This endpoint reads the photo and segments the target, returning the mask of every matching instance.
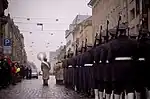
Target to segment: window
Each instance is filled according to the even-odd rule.
[[[130,30],[131,35],[132,34],[135,33],[135,27],[132,27]]]
[[[140,0],[136,0],[136,16],[139,15],[140,11]]]
[[[126,7],[126,2],[127,4],[126,0],[123,0],[123,7]]]
[[[131,3],[135,0],[129,0],[129,3]]]
[[[136,32],[138,33],[140,28],[138,23],[136,26]]]
[[[131,11],[130,9],[130,20],[132,21],[135,17],[135,9],[134,7]]]

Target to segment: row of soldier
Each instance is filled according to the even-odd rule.
[[[100,39],[97,39],[101,42],[96,46],[97,35],[94,46],[89,46],[85,45],[84,50],[76,52],[77,52],[75,56],[74,57],[72,53],[71,55],[63,61],[64,71],[64,78],[65,84],[66,86],[70,86],[76,90],[77,92],[87,94],[88,96],[91,94],[91,90],[94,90],[94,93],[95,99],[120,99],[124,98],[129,99],[150,99],[150,79],[149,81],[150,76],[149,72],[150,68],[149,69],[150,55],[150,39],[148,30],[144,29],[141,29],[139,33],[138,37],[129,35],[127,37],[127,33],[128,27],[124,24],[120,24],[122,25],[118,25],[116,29],[107,30],[106,32],[106,36],[101,36],[101,31],[100,34]],[[108,37],[108,32],[112,38],[108,39]],[[109,23],[110,22],[107,22],[107,27]]]

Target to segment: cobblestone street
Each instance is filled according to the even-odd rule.
[[[65,88],[64,86],[56,85],[55,82],[55,77],[53,76],[51,76],[49,83],[49,87],[43,87],[42,84],[42,80],[40,76],[39,79],[25,80],[20,83],[19,83],[15,86],[10,86],[9,88],[1,90],[0,93],[0,99],[85,99],[87,98],[82,98],[77,94],[73,91]]]

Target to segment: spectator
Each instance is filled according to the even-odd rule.
[[[2,70],[3,80],[3,86],[4,88],[8,86],[10,84],[11,80],[11,68],[6,58],[4,58],[2,66]]]
[[[2,87],[3,83],[3,65],[2,67],[3,61],[3,57],[4,56],[0,55],[0,89]]]
[[[15,85],[16,85],[16,72],[17,68],[13,62],[11,69],[12,77],[12,84]]]

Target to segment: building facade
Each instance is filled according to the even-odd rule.
[[[140,19],[141,7],[140,9],[141,1],[143,0],[91,0],[88,4],[92,9],[92,16],[93,32],[94,34],[99,31],[99,27],[102,26],[104,31],[105,29],[106,31],[106,23],[108,19],[109,21],[109,29],[111,29],[117,26],[118,22],[119,16],[121,16],[121,23],[126,23],[129,27],[129,33],[136,34],[137,34],[140,27],[139,28],[140,23]]]
[[[25,64],[27,61],[27,56],[24,46],[24,38],[23,34],[20,33],[18,26],[15,25],[13,21],[8,14],[7,19],[7,23],[2,27],[4,27],[3,38],[4,39],[10,39],[12,43],[11,46],[12,50],[11,48],[11,53],[8,53],[8,55],[10,55],[12,59],[12,61],[17,61],[21,64]]]
[[[4,12],[6,8],[7,10],[8,6],[8,1],[6,0],[0,0],[0,54],[3,54],[3,38],[4,30],[4,26],[7,22],[6,16],[4,16]]]
[[[93,45],[94,43],[94,38],[92,24],[92,16],[89,17],[78,24],[76,26],[73,31],[73,40],[74,52],[75,54],[76,44],[78,45],[78,48],[81,48],[81,46],[85,46],[85,41],[87,40],[86,44],[89,45]]]
[[[72,31],[68,30],[66,30],[65,34],[65,38],[67,43],[66,44],[66,54],[67,54],[73,51],[74,50],[73,47],[72,42],[73,44],[73,36]]]
[[[78,46],[81,46],[82,41],[85,41],[86,38],[88,42],[87,43],[91,44],[93,43],[92,28],[92,17],[88,15],[77,15],[73,21],[72,24],[69,25],[69,30],[66,30],[66,43],[67,41],[66,48],[66,54],[68,55],[69,53],[73,53],[75,54],[76,47],[76,43]]]
[[[49,61],[51,65],[51,69],[50,72],[53,73],[54,73],[54,67],[57,61],[57,59],[58,51],[53,51],[49,52]]]
[[[65,55],[66,55],[66,46],[60,46],[60,48],[55,51],[50,52],[49,55],[49,61],[51,65],[51,71],[49,71],[53,74],[54,73],[54,69],[56,65],[56,64],[58,61],[62,61],[63,60]]]
[[[57,61],[59,61],[63,60],[65,55],[66,55],[66,46],[64,46],[66,45],[62,46],[57,50],[55,51],[58,53],[56,59],[57,57]]]

